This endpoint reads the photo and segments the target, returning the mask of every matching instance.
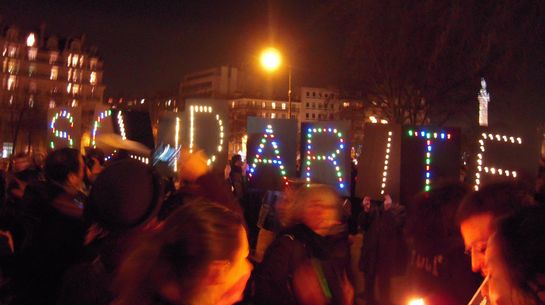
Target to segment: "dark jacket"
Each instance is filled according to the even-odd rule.
[[[26,224],[24,242],[17,256],[17,274],[15,279],[17,287],[17,304],[54,304],[58,294],[62,277],[66,270],[80,259],[83,249],[84,239],[87,227],[82,220],[81,201],[79,196],[66,193],[62,187],[52,183],[40,182],[26,188],[23,202]]]
[[[242,200],[246,191],[246,186],[245,177],[242,172],[242,168],[238,166],[231,166],[231,171],[229,175],[229,180],[230,184],[232,187],[234,196],[240,201],[241,200]]]
[[[382,276],[390,277],[396,275],[401,275],[405,273],[408,257],[408,252],[406,244],[403,237],[403,227],[405,219],[405,207],[398,205],[393,205],[389,210],[385,211],[382,208],[372,207],[370,211],[361,213],[358,220],[360,227],[363,231],[364,235],[360,260],[359,265],[361,272],[375,274],[376,271]]]
[[[415,237],[422,239],[427,243],[411,243],[411,257],[408,269],[408,283],[410,283],[410,290],[413,295],[426,298],[426,302],[430,304],[459,305],[467,304],[483,279],[479,274],[472,273],[470,257],[464,254],[464,245],[461,236],[455,236],[451,238],[445,238],[438,240],[426,240],[419,236]]]
[[[343,296],[341,285],[342,278],[345,274],[349,260],[347,234],[342,233],[337,236],[323,237],[316,234],[304,225],[300,224],[280,234],[267,250],[263,262],[256,268],[254,303],[260,305],[297,305],[296,297],[293,292],[292,280],[295,270],[310,259],[317,259],[320,264],[332,296],[330,304],[341,304]]]
[[[241,215],[243,214],[242,209],[238,201],[233,194],[224,180],[217,176],[215,172],[210,172],[198,178],[194,183],[183,186],[181,188],[166,199],[162,206],[159,216],[161,220],[166,218],[178,207],[191,200],[197,198],[204,198],[220,204]]]

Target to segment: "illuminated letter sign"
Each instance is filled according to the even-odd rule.
[[[303,149],[302,177],[306,182],[308,187],[313,182],[324,183],[335,187],[344,195],[349,195],[349,186],[350,182],[347,169],[349,166],[349,155],[350,147],[346,142],[346,135],[343,131],[348,129],[347,123],[343,122],[321,122],[316,124],[308,123],[304,123],[302,127],[304,134],[301,145]]]
[[[423,191],[427,192],[431,190],[432,172],[432,155],[434,144],[441,141],[447,141],[451,140],[452,136],[451,134],[443,131],[437,132],[431,132],[428,130],[421,129],[418,131],[411,129],[407,131],[408,138],[420,138],[425,140],[425,157],[424,161],[425,173],[423,178],[425,182]],[[454,160],[454,162],[458,162],[458,160]]]
[[[433,188],[435,183],[443,181],[459,181],[462,162],[461,158],[460,135],[459,129],[453,128],[423,127],[415,127],[405,126],[402,133],[401,150],[400,195],[400,202],[405,203],[410,202],[417,193],[424,192],[428,192]]]
[[[474,163],[474,170],[470,175],[470,182],[472,182],[474,190],[478,190],[483,185],[490,182],[509,179],[515,179],[521,176],[531,179],[536,177],[538,167],[540,148],[539,134],[534,131],[501,132],[493,131],[489,128],[483,128],[476,140],[477,144]]]
[[[56,108],[58,109],[50,109],[48,113],[48,125],[49,133],[48,131],[49,149],[55,149],[62,147],[78,148],[80,140],[80,113],[78,108],[62,109]]]
[[[223,149],[224,143],[224,130],[223,121],[218,114],[212,114],[213,110],[212,106],[193,105],[189,107],[190,111],[189,142],[189,148],[190,152],[194,151],[196,147],[195,140],[196,129],[195,118],[196,114],[203,113],[207,113],[214,116],[217,127],[218,135],[217,143],[212,151],[208,151],[206,152],[209,157],[208,162],[209,165],[215,162],[217,157],[217,153],[221,153]]]
[[[251,165],[250,170],[249,176],[250,178],[255,174],[257,166],[261,164],[267,164],[272,165],[279,168],[280,173],[284,184],[288,185],[287,177],[286,172],[275,137],[274,132],[271,125],[268,125],[266,130],[260,142],[256,153]],[[274,152],[275,157],[269,159],[267,158],[262,158],[263,150],[265,149],[265,145],[268,144],[269,140]]]
[[[361,153],[358,160],[358,178],[356,182],[356,193],[358,197],[370,196],[375,199],[382,199],[385,194],[391,195],[394,200],[399,200],[400,174],[401,126],[392,124],[365,124],[364,136]]]
[[[289,177],[295,177],[296,161],[297,125],[297,121],[293,119],[271,119],[252,117],[247,117],[247,148],[248,156],[247,162],[249,166],[248,173],[248,188],[256,190],[272,190],[276,191],[281,190],[286,186]]]
[[[181,144],[191,152],[202,150],[208,157],[207,163],[214,171],[219,173],[223,171],[227,163],[228,153],[229,125],[228,116],[229,114],[226,100],[212,99],[187,99],[185,103],[185,110],[183,120],[179,123],[185,127],[181,136]]]
[[[112,110],[104,110],[98,114],[96,118],[92,124],[91,141],[91,145],[92,147],[96,147],[96,138],[97,132],[102,126],[105,122],[105,118],[110,118],[112,114]]]
[[[166,175],[174,175],[174,173],[178,171],[178,166],[177,161],[179,158],[179,154],[181,147],[181,120],[178,112],[166,112],[161,115],[158,126],[157,137],[157,143],[155,151],[153,163],[155,167],[160,166]]]

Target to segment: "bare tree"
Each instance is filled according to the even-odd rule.
[[[507,83],[521,71],[533,44],[542,40],[545,36],[542,17],[545,12],[544,1],[521,0],[461,0],[453,1],[431,0],[342,0],[327,8],[335,13],[337,27],[344,39],[344,75],[343,82],[348,88],[361,90],[382,109],[385,116],[394,123],[425,124],[432,116],[434,123],[443,124],[471,102],[475,102],[480,77],[484,76],[497,82]]]

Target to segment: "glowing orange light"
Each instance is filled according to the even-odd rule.
[[[273,71],[277,69],[281,64],[282,59],[279,51],[273,48],[268,48],[261,53],[260,60],[261,63],[264,68],[269,71]]]

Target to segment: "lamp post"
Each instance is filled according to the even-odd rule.
[[[276,70],[281,66],[282,62],[282,57],[279,51],[273,48],[267,48],[261,53],[260,60],[262,66],[266,71],[272,72]],[[292,72],[291,65],[288,65],[288,118],[291,118],[291,105],[292,83]]]

